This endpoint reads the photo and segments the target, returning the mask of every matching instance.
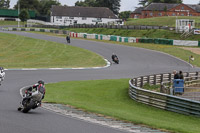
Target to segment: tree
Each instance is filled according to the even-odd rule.
[[[43,15],[47,16],[45,15],[50,15],[50,10],[53,4],[54,5],[62,5],[56,0],[19,0],[20,5],[20,9],[24,9],[33,10],[36,12],[37,16]],[[17,4],[13,7],[16,9],[18,9],[18,1]]]
[[[111,10],[112,10],[114,14],[118,15],[119,13],[120,7],[121,5],[120,4],[121,0],[96,0],[98,8],[99,7],[107,7]]]
[[[130,17],[131,11],[124,11],[119,13],[119,18],[124,19],[122,20],[126,20]]]
[[[77,1],[75,4],[75,6],[79,6],[88,7],[95,7],[96,5],[96,0],[86,0],[84,1]]]
[[[39,1],[37,0],[19,0],[15,6],[13,7],[16,9],[18,9],[18,2],[20,5],[20,9],[26,9],[33,10],[37,10],[38,8],[39,7],[40,7]]]
[[[147,3],[148,5],[148,0],[139,0],[139,4],[138,5],[146,6]]]
[[[167,16],[167,10],[168,10],[166,5],[164,8],[165,16]]]
[[[113,11],[115,15],[119,14],[120,6],[121,6],[120,4],[121,0],[87,0],[83,1],[77,1],[75,4],[75,6],[79,6],[90,7],[106,7]]]
[[[23,22],[27,21],[30,17],[28,11],[26,9],[22,9],[19,15],[19,19]]]
[[[148,3],[182,3],[182,0],[148,0]]]
[[[39,7],[38,12],[42,15],[48,15],[49,17],[50,13],[50,10],[53,4],[54,5],[61,5],[58,1],[52,0],[40,0],[39,5],[40,5],[40,9]]]
[[[10,0],[0,0],[0,8],[4,9],[8,9],[10,6]]]
[[[145,6],[151,3],[182,3],[183,0],[139,0],[139,5],[141,5]]]

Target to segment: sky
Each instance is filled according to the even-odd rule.
[[[139,7],[138,2],[140,0],[121,0],[121,5],[120,12],[123,11],[134,11],[135,9],[135,7]],[[63,5],[74,6],[75,2],[79,0],[57,0]],[[196,4],[200,1],[198,0],[183,0],[183,3],[186,4]],[[17,2],[19,0],[9,0],[11,1],[10,4],[10,8],[14,8],[13,7]]]

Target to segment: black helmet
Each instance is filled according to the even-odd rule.
[[[43,80],[39,80],[38,83],[39,84],[43,84],[44,86],[44,81]]]

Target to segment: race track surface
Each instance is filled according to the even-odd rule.
[[[24,70],[26,71],[18,70],[10,70],[6,71],[6,76],[5,80],[0,88],[0,133],[59,133],[126,133],[126,131],[122,131],[112,128],[91,123],[65,116],[59,115],[55,113],[47,111],[41,108],[34,110],[27,114],[22,113],[17,111],[17,108],[21,99],[19,92],[19,89],[25,86],[33,84],[40,79],[42,79],[48,83],[53,82],[76,80],[84,80],[107,79],[133,78],[142,75],[154,74],[155,73],[171,72],[175,69],[178,70],[187,71],[190,66],[189,64],[183,61],[163,53],[158,52],[144,49],[118,45],[104,43],[100,42],[81,40],[72,39],[70,45],[80,47],[94,52],[100,55],[104,58],[110,60],[111,56],[113,52],[117,54],[120,61],[120,65],[112,64],[109,68],[95,69],[88,69],[78,70],[74,69],[58,70]],[[53,37],[37,34],[22,32],[5,32],[7,33],[16,34],[34,38],[46,40],[53,41],[66,44],[65,38]],[[198,70],[200,68],[190,68],[191,71]],[[6,31],[0,31],[1,33]]]

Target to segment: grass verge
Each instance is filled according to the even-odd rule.
[[[18,22],[16,21],[0,21],[0,25],[18,25]],[[22,22],[19,23],[22,25],[24,25],[24,23]]]
[[[0,65],[6,68],[47,68],[58,67],[62,68],[77,67],[86,67],[103,66],[106,64],[102,57],[92,52],[80,48],[58,43],[30,38],[17,35],[10,34],[0,33],[0,48],[1,46],[0,53]]]
[[[128,95],[128,79],[120,79],[116,80],[106,80],[84,81],[76,81],[62,82],[50,84],[46,85],[47,90],[45,99],[44,100],[48,102],[53,103],[67,104],[93,112],[117,118],[118,119],[132,122],[136,124],[144,124],[154,128],[168,130],[168,131],[186,133],[198,133],[200,130],[199,122],[200,124],[200,118],[196,118],[191,116],[187,116],[175,113],[162,110],[142,104],[136,102],[130,99]]]
[[[177,16],[172,16],[168,17],[168,16],[166,17],[156,17],[152,18],[140,19],[130,19],[132,18],[128,19],[128,22],[127,20],[126,25],[145,25],[160,26],[166,26],[173,27],[177,26],[175,25],[176,23],[176,19],[190,19],[195,20],[196,23],[200,23],[200,19],[199,19],[200,17],[196,16],[195,17],[193,16],[181,16],[175,17]],[[196,25],[197,28],[199,28],[199,25]]]

